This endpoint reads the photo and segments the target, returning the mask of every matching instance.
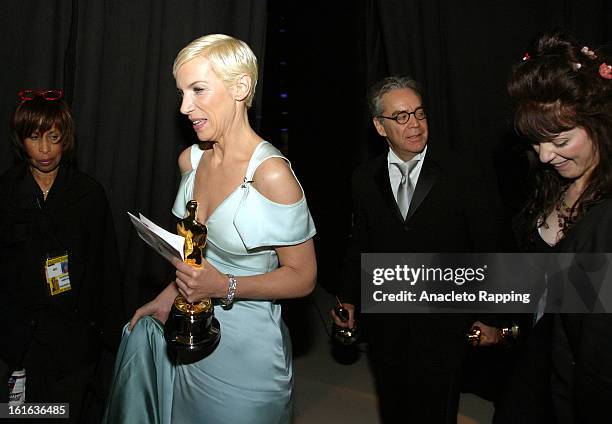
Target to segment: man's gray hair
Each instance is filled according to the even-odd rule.
[[[378,81],[371,87],[368,93],[368,101],[370,112],[373,118],[382,115],[382,110],[381,99],[383,95],[390,91],[397,89],[411,89],[422,99],[420,84],[416,80],[409,76],[389,76]]]

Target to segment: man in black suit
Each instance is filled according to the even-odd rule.
[[[379,135],[385,138],[389,147],[388,152],[361,165],[355,170],[352,181],[353,225],[339,297],[349,312],[349,322],[343,323],[333,314],[336,325],[354,326],[355,305],[360,301],[360,253],[453,252],[495,252],[499,250],[502,228],[492,190],[486,190],[487,183],[465,157],[446,151],[435,141],[430,147],[428,123],[418,84],[410,77],[387,77],[372,87],[369,100],[373,122]],[[369,345],[369,354],[379,400],[379,411],[383,422],[428,423],[456,423],[461,377],[461,362],[467,347],[466,334],[474,320],[464,315],[364,314],[362,323]],[[483,344],[496,343],[497,333],[494,328],[482,325],[484,331]]]

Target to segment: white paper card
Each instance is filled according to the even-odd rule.
[[[140,237],[150,246],[162,256],[170,262],[174,256],[184,261],[184,246],[185,238],[177,234],[171,233],[158,226],[141,214],[139,214],[140,218],[133,215],[129,212],[127,212],[133,225],[136,229]]]

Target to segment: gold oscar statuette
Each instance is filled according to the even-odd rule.
[[[218,320],[214,316],[214,308],[210,297],[193,303],[188,302],[180,293],[175,299],[164,329],[164,335],[167,342],[170,355],[177,363],[186,364],[196,362],[210,354],[218,345],[220,338],[220,328]],[[188,214],[186,218],[179,221],[177,225],[178,234],[185,238],[184,251],[184,262],[191,266],[202,267],[203,250],[206,244],[207,234],[207,227],[196,220],[198,203],[194,200],[190,200],[186,206]]]

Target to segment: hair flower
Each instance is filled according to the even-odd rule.
[[[599,72],[600,76],[604,78],[609,80],[612,79],[612,65],[609,65],[605,63],[602,63],[599,68]]]
[[[530,59],[531,57],[529,53],[527,52],[526,51],[523,57],[522,56],[522,61],[526,61]]]
[[[594,51],[590,49],[586,46],[583,46],[580,51],[585,55],[591,59],[596,59],[597,57]]]

